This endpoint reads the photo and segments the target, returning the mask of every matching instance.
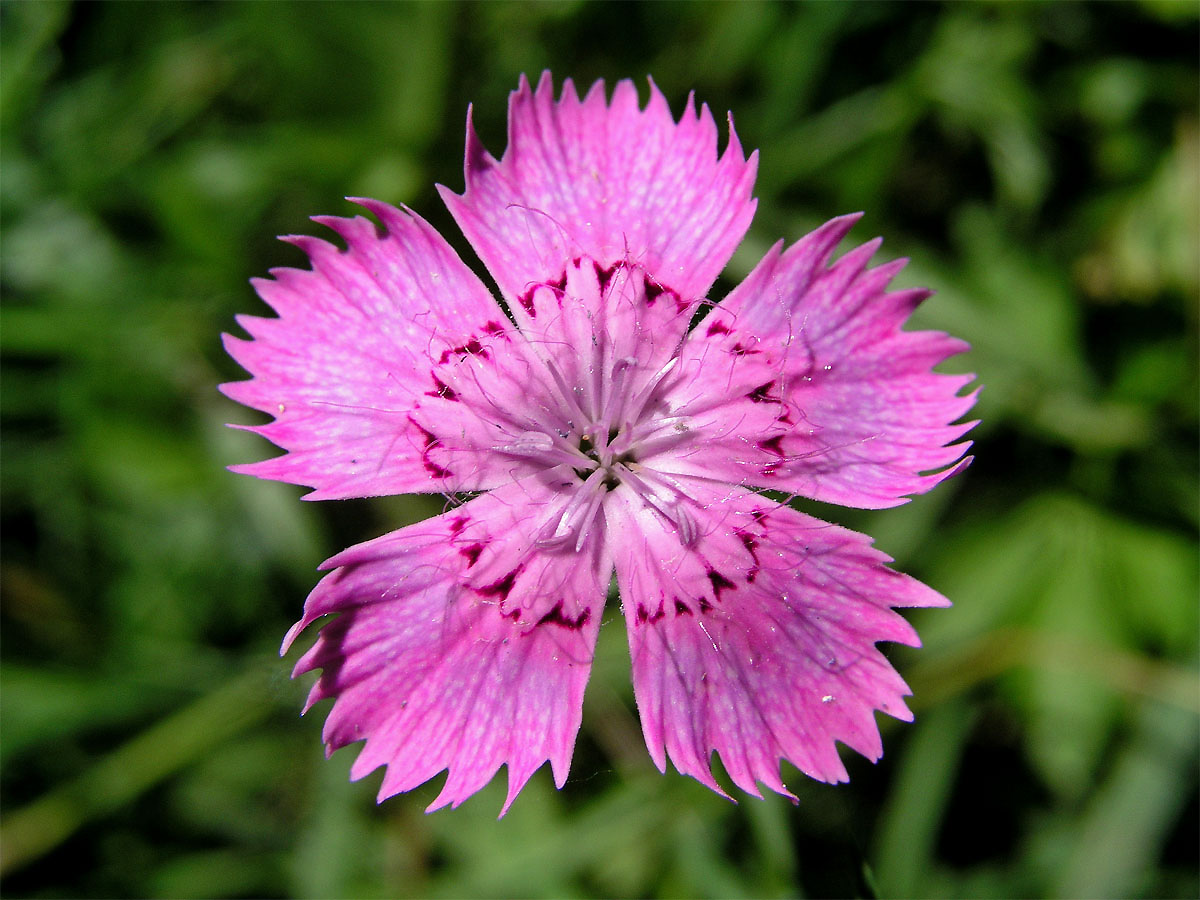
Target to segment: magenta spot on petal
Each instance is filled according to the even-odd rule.
[[[716,335],[725,335],[731,333],[730,329],[723,322],[715,321],[708,328],[706,334],[709,338]]]
[[[756,550],[758,543],[756,539],[751,535],[742,531],[735,532],[754,561],[755,564],[748,570],[745,577],[747,583],[753,583],[760,569]],[[763,515],[760,511],[756,511],[754,515],[756,519]]]
[[[784,456],[781,444],[783,439],[783,435],[777,435],[773,437],[759,442],[759,447],[780,457]]]
[[[430,474],[437,478],[446,478],[452,475],[451,470],[444,468],[426,457],[423,460],[423,466]]]
[[[451,536],[459,534],[469,523],[469,516],[463,515],[454,518],[450,520],[450,532]]]
[[[768,392],[775,386],[775,381],[773,380],[761,385],[746,395],[750,400],[757,403],[770,402],[777,402],[777,398],[771,397]]]
[[[693,611],[682,601],[677,596],[674,600],[674,609],[677,616],[682,615],[693,615]]]
[[[536,310],[533,298],[533,293],[534,289],[531,288],[519,297],[518,301],[522,307],[531,318],[536,318]]]
[[[457,393],[446,385],[435,375],[432,375],[435,387],[433,391],[426,392],[426,396],[436,397],[452,401],[458,401]]]
[[[607,290],[616,271],[621,266],[620,262],[602,270],[598,263],[595,265],[598,282],[602,293]]]
[[[722,591],[735,589],[735,584],[714,569],[708,569],[707,576],[711,583],[715,599],[719,600]]]
[[[448,362],[452,354],[456,354],[460,356],[478,356],[485,359],[489,358],[489,353],[473,335],[465,344],[454,348],[443,351],[439,359],[439,364],[444,364]]]
[[[753,355],[761,353],[763,351],[746,348],[740,341],[733,346],[733,353],[738,356]]]
[[[424,468],[435,477],[444,478],[452,475],[451,471],[437,464],[429,458],[429,451],[438,443],[438,439],[429,431],[410,419],[412,423],[424,438],[424,449],[422,456]]]
[[[489,597],[499,597],[501,604],[505,601],[515,584],[516,579],[524,568],[523,564],[512,570],[496,582],[476,589],[477,594]]]
[[[495,321],[488,321],[484,328],[485,333],[494,336],[499,336],[505,334],[505,329],[501,324]]]
[[[652,305],[665,293],[667,289],[660,285],[646,278],[644,292],[647,305]]]
[[[572,630],[579,630],[590,619],[590,609],[584,609],[572,620],[563,615],[561,602],[537,622],[537,625],[552,624]]]
[[[472,568],[478,560],[485,546],[477,543],[465,548],[460,548],[459,552],[468,560],[467,568]]]
[[[653,613],[649,613],[644,605],[639,604],[637,608],[636,619],[639,624],[655,624],[665,616],[664,605],[661,601],[658,609]],[[675,600],[677,611],[680,603],[677,597]],[[684,608],[686,612],[691,613],[685,606]]]
[[[423,466],[430,474],[437,478],[447,478],[452,474],[451,470],[445,468],[432,461],[427,456],[423,458]]]
[[[746,549],[750,554],[753,559],[757,562],[757,556],[756,551],[758,540],[753,536],[743,531],[737,531],[736,533]],[[756,519],[763,514],[757,511],[755,514]]]
[[[705,597],[699,597],[699,606],[701,613],[706,613],[712,610],[713,606]]]

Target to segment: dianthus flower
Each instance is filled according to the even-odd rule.
[[[534,91],[524,77],[510,99],[508,149],[499,161],[482,147],[468,119],[463,195],[440,188],[443,200],[500,289],[501,305],[433,228],[410,210],[357,199],[377,219],[316,217],[344,239],[344,248],[311,237],[288,237],[311,259],[311,270],[277,269],[254,286],[278,318],[238,317],[252,341],[227,336],[226,347],[253,379],[222,386],[228,396],[275,419],[252,429],[287,452],[234,470],[314,488],[308,500],[436,491],[457,502],[439,516],[350,548],[329,560],[283,650],[309,625],[333,613],[293,674],[321,669],[307,704],[334,697],[323,735],[329,751],[365,739],[352,778],[386,765],[379,799],[412,789],[448,769],[445,785],[429,809],[460,803],[508,766],[508,804],[547,759],[559,788],[566,780],[605,599],[614,570],[629,640],[635,696],[649,755],[723,794],[709,767],[713,750],[738,788],[759,797],[759,783],[786,796],[781,759],[823,782],[847,779],[835,740],[875,761],[883,751],[873,711],[908,720],[907,687],[875,645],[879,640],[918,645],[916,632],[893,608],[947,605],[936,591],[888,568],[869,538],[803,514],[775,497],[796,495],[859,508],[886,508],[927,490],[963,466],[967,376],[936,374],[931,368],[966,345],[941,333],[900,330],[927,290],[885,290],[904,261],[867,268],[878,240],[829,261],[857,216],[834,219],[785,250],[780,242],[720,304],[704,298],[752,221],[756,154],[745,158],[730,121],[728,147],[718,156],[716,123],[692,98],[677,122],[654,83],[644,109],[631,82],[595,84],[581,101],[568,79],[557,101],[548,72]]]

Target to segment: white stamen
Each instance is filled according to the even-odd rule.
[[[554,442],[550,435],[543,432],[526,431],[518,436],[516,440],[505,448],[508,452],[520,455],[537,455],[553,450]]]
[[[662,380],[678,365],[678,357],[672,357],[646,384],[639,393],[624,411],[624,421],[631,422],[636,422],[640,417],[646,404],[647,404]]]
[[[678,537],[683,545],[689,547],[693,545],[699,536],[699,527],[692,513],[683,502],[676,502],[670,507],[676,523]]]
[[[541,462],[548,467],[559,465],[568,465],[574,468],[582,464],[593,464],[593,460],[581,452],[578,447],[560,435],[534,431],[525,431],[510,443],[493,446],[494,451]]]
[[[583,514],[579,518],[577,524],[577,537],[575,547],[576,554],[581,551],[590,532],[590,528],[602,499],[607,492],[606,488],[591,491],[591,496]]]
[[[629,435],[622,443],[625,447],[637,447],[637,458],[645,459],[690,440],[693,427],[689,417],[677,416],[665,416],[644,422],[623,431],[622,436]]]
[[[637,364],[637,360],[632,357],[620,357],[613,362],[612,369],[604,396],[599,418],[608,428],[620,421],[625,397],[625,384],[629,373]]]
[[[674,528],[682,544],[690,547],[699,536],[699,527],[687,504],[687,496],[675,486],[656,478],[676,496],[662,498],[647,481],[627,467],[620,467],[620,479],[634,488],[644,502]],[[643,469],[647,476],[653,476],[652,472]]]
[[[564,545],[573,536],[577,536],[576,551],[582,548],[597,506],[605,491],[602,484],[609,474],[606,470],[596,468],[583,483],[574,488],[573,493],[564,506],[551,532],[547,524],[536,543],[544,547],[556,547]]]
[[[589,418],[577,401],[576,394],[580,388],[573,389],[569,387],[552,358],[546,357],[542,361],[550,374],[564,404],[564,408],[568,415],[564,418],[584,421]]]

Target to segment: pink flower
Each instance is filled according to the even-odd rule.
[[[356,546],[330,559],[284,649],[309,625],[335,612],[294,671],[322,670],[307,703],[335,698],[323,732],[329,751],[365,739],[352,778],[386,765],[380,800],[450,771],[432,809],[462,802],[508,765],[507,806],[547,759],[560,788],[567,775],[602,612],[614,570],[628,631],[635,694],[650,755],[722,793],[709,768],[714,749],[738,788],[760,797],[758,783],[791,797],[779,776],[781,758],[823,782],[847,779],[835,740],[875,761],[882,751],[874,710],[907,720],[907,687],[875,645],[882,640],[918,645],[915,631],[892,607],[946,606],[939,593],[887,567],[867,537],[798,513],[762,490],[864,508],[896,506],[962,468],[967,424],[954,424],[975,401],[958,393],[971,377],[932,373],[931,368],[966,345],[941,333],[900,330],[927,290],[886,291],[903,260],[867,269],[878,239],[829,262],[857,216],[834,219],[785,250],[780,242],[719,305],[704,298],[752,221],[756,154],[746,159],[732,128],[724,154],[710,110],[689,104],[677,123],[655,85],[643,110],[632,82],[621,81],[609,102],[600,82],[580,101],[569,79],[556,102],[548,72],[533,91],[524,78],[509,102],[509,147],[500,161],[483,149],[468,121],[464,195],[441,189],[443,199],[500,289],[502,306],[435,230],[413,212],[370,200],[356,200],[378,219],[317,217],[345,240],[345,249],[310,237],[288,237],[311,258],[312,270],[277,269],[254,285],[279,318],[238,317],[253,341],[226,336],[227,350],[254,378],[222,386],[226,395],[275,419],[252,429],[288,452],[235,471],[313,487],[309,500],[417,492],[476,495],[439,516]]]

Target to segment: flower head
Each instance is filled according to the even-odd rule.
[[[609,99],[599,82],[581,100],[568,79],[557,101],[547,73],[534,90],[524,78],[510,100],[508,149],[499,161],[483,149],[468,121],[464,193],[441,195],[500,290],[502,304],[425,221],[409,210],[358,199],[378,219],[317,217],[344,239],[345,249],[310,237],[287,237],[310,256],[312,270],[278,269],[254,285],[278,318],[238,317],[252,341],[227,336],[226,347],[254,378],[222,386],[228,396],[275,418],[254,430],[288,452],[235,470],[312,487],[311,500],[415,492],[476,495],[438,516],[349,549],[330,559],[284,649],[309,625],[334,612],[295,671],[322,670],[307,703],[335,699],[323,732],[329,751],[365,739],[352,778],[386,765],[380,800],[450,771],[431,809],[461,802],[508,766],[507,805],[547,759],[560,788],[566,779],[606,594],[614,571],[629,637],[635,695],[650,755],[722,793],[709,768],[715,750],[738,788],[758,796],[760,783],[782,794],[781,759],[822,781],[846,780],[835,740],[874,760],[882,753],[874,711],[908,720],[906,685],[875,646],[881,640],[917,645],[914,629],[892,608],[946,605],[935,591],[888,568],[867,537],[802,514],[763,490],[870,509],[891,506],[930,488],[963,466],[967,376],[936,374],[931,367],[966,347],[946,334],[900,330],[926,290],[886,291],[903,261],[867,268],[878,240],[830,260],[857,217],[836,218],[786,249],[780,242],[720,304],[704,298],[753,218],[756,154],[746,159],[731,125],[723,154],[710,110],[689,104],[677,122],[654,84],[644,109],[631,82],[622,81]]]

